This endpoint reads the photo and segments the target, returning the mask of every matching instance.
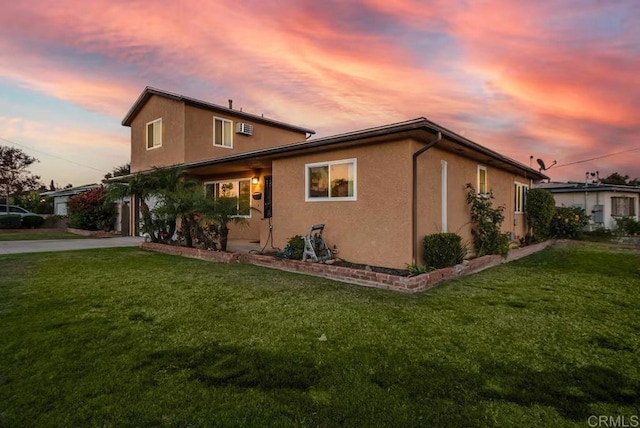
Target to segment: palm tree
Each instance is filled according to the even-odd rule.
[[[238,216],[238,197],[216,197],[218,198],[208,200],[202,208],[202,213],[205,219],[215,222],[218,226],[220,249],[226,251],[228,242],[229,226],[231,224],[245,226],[249,223],[247,217]],[[254,208],[249,209],[258,211]]]

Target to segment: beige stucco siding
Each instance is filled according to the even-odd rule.
[[[184,103],[153,95],[131,123],[131,173],[150,169],[154,167],[170,166],[184,162],[184,138],[185,134],[184,121]],[[162,146],[148,150],[146,146],[146,123],[162,118]]]
[[[186,131],[185,135],[188,142],[185,153],[185,162],[191,162],[209,159],[291,143],[305,140],[306,134],[302,132],[296,132],[280,128],[273,127],[257,122],[235,117],[231,115],[210,111],[187,105],[185,115]],[[232,148],[213,146],[213,135],[214,117],[230,120],[232,124]],[[235,126],[240,122],[253,125],[253,134],[249,136],[235,133]]]
[[[530,185],[530,180],[524,177],[454,153],[440,149],[436,146],[423,154],[418,159],[418,238],[420,242],[425,235],[442,232],[442,160],[447,162],[447,232],[455,233],[461,236],[471,250],[473,245],[471,232],[470,209],[466,202],[466,184],[471,183],[477,191],[478,166],[486,167],[488,188],[494,193],[494,207],[505,206],[504,214],[505,219],[502,225],[503,232],[513,232],[515,240],[526,235],[525,215],[520,213],[514,213],[515,205],[515,194],[514,183],[519,182],[526,185]],[[421,145],[414,142],[413,151],[417,150]],[[420,244],[420,261],[422,256],[422,249]]]
[[[336,246],[339,257],[352,262],[402,268],[411,261],[411,161],[410,144],[406,141],[365,146],[277,160],[273,161],[273,194],[274,198],[273,219],[273,231],[275,244],[283,249],[290,236],[307,234],[311,225],[321,223],[326,224],[325,237],[330,247]],[[305,202],[305,164],[348,159],[357,159],[357,201],[323,201]]]

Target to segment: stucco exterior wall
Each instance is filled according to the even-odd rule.
[[[185,132],[185,109],[184,103],[153,95],[147,102],[131,123],[131,173],[150,169],[155,166],[160,167],[173,165],[184,162]],[[162,117],[162,146],[151,149],[146,148],[146,124]]]
[[[185,162],[191,162],[209,159],[291,143],[305,140],[306,134],[302,132],[298,132],[270,126],[230,115],[206,110],[187,105],[185,109],[185,136],[187,143],[185,154]],[[232,135],[232,148],[213,146],[213,136],[214,116],[232,121],[233,126]],[[253,125],[253,135],[249,136],[235,133],[235,127],[239,122]]]
[[[339,257],[352,262],[391,267],[404,268],[406,263],[410,263],[412,254],[411,239],[411,146],[408,141],[403,141],[363,146],[277,160],[273,162],[273,231],[275,245],[283,249],[291,236],[306,234],[313,224],[325,223],[325,238],[330,247],[336,246]],[[357,201],[323,201],[305,202],[305,164],[346,159],[357,158]]]
[[[436,146],[418,157],[418,220],[417,224],[418,238],[420,242],[425,235],[443,232],[442,211],[442,177],[443,161],[447,162],[446,213],[447,225],[446,232],[456,233],[462,237],[463,242],[467,243],[469,249],[473,249],[469,207],[466,202],[466,184],[471,183],[477,191],[478,166],[486,167],[487,174],[487,185],[494,195],[494,207],[503,206],[505,219],[502,225],[502,232],[512,233],[515,241],[526,235],[526,221],[524,213],[515,213],[515,182],[531,186],[530,179],[454,153],[443,150]],[[412,145],[413,153],[423,146],[415,141]],[[422,245],[417,258],[422,261]]]

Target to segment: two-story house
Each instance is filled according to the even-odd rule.
[[[430,233],[455,232],[471,243],[470,213],[465,200],[465,185],[470,182],[481,194],[493,190],[496,204],[506,206],[503,230],[516,239],[526,234],[524,207],[527,191],[533,181],[547,178],[544,174],[467,139],[424,118],[416,119],[327,137],[308,139],[315,131],[233,109],[152,88],[145,88],[121,124],[131,127],[131,172],[135,173],[157,167],[179,165],[201,180],[212,197],[233,196],[246,200],[259,211],[238,212],[249,218],[249,227],[232,229],[230,238],[259,240],[264,245],[271,229],[274,244],[282,248],[291,236],[305,234],[312,224],[325,223],[325,239],[339,251],[340,257],[353,262],[401,268],[407,263],[421,262],[421,238]]]

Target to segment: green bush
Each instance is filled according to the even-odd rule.
[[[453,266],[462,262],[464,258],[465,251],[463,246],[461,237],[453,233],[438,233],[425,236],[423,240],[423,260],[425,265],[436,269]]]
[[[21,228],[22,222],[22,218],[18,215],[11,214],[7,215],[0,215],[0,229],[17,229]]]
[[[585,210],[581,208],[571,207],[558,207],[551,221],[550,233],[553,237],[560,238],[578,238],[581,234],[583,229],[588,223],[589,218],[586,214]]]
[[[103,230],[108,231],[113,229],[116,213],[116,206],[108,200],[105,188],[97,188],[80,194],[70,197],[68,201],[68,210],[70,223],[70,227],[75,228],[89,230]]]
[[[27,215],[22,218],[22,227],[25,228],[36,228],[42,226],[46,220],[42,217],[37,215]]]
[[[542,239],[548,236],[552,218],[555,212],[555,201],[553,196],[547,189],[533,189],[527,192],[526,201],[526,212],[532,241]]]
[[[303,255],[304,251],[304,241],[302,235],[295,235],[288,240],[287,245],[281,255],[284,258],[298,260],[302,260]]]
[[[640,233],[640,221],[638,221],[633,217],[619,217],[615,218],[616,226],[616,233],[619,235],[630,236],[634,236]]]
[[[501,225],[504,220],[504,206],[493,208],[493,201],[494,197],[491,191],[486,194],[482,195],[477,194],[475,189],[469,182],[466,186],[467,192],[466,201],[470,208],[471,213],[472,233],[474,245],[478,257],[486,255],[499,254],[506,258],[509,250],[509,240],[508,236],[501,232]]]

